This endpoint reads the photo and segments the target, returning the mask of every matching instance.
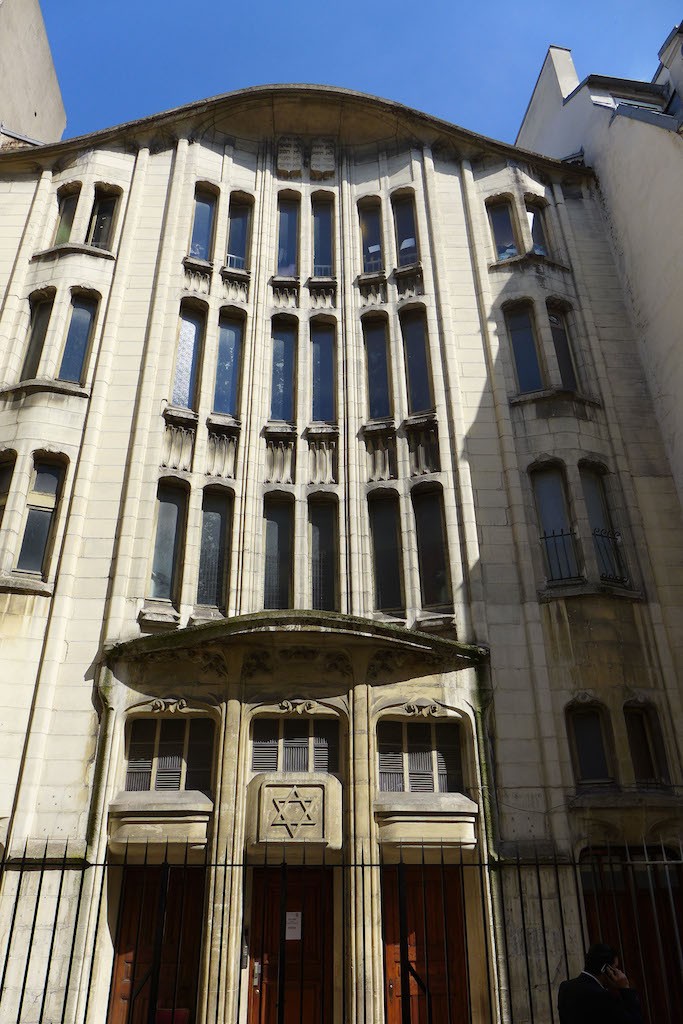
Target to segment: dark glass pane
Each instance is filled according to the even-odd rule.
[[[337,588],[337,506],[331,502],[311,502],[309,506],[309,514],[311,535],[312,608],[320,610],[337,610],[336,592]]]
[[[430,410],[433,405],[431,391],[429,364],[426,342],[425,325],[423,315],[404,316],[401,321],[404,344],[408,390],[408,401],[409,413],[413,414]]]
[[[229,219],[229,229],[227,263],[228,267],[239,269],[246,269],[249,235],[250,214],[251,210],[248,205],[231,204]]]
[[[47,463],[38,463],[35,468],[35,480],[33,486],[33,491],[44,495],[57,496],[63,475],[63,470],[61,467]]]
[[[367,356],[369,410],[371,419],[388,417],[391,413],[388,361],[385,327],[383,322],[369,323],[365,328],[365,340]]]
[[[257,719],[253,725],[252,770],[257,771],[277,771],[278,765],[278,723],[270,719]]]
[[[181,720],[162,720],[157,755],[157,762],[155,782],[155,790],[168,791],[180,790],[181,780],[186,723]]]
[[[545,233],[543,219],[543,213],[540,207],[534,206],[527,206],[527,213],[532,239],[532,250],[536,255],[548,256],[548,248]]]
[[[8,493],[14,468],[14,461],[0,463],[0,495],[4,496]]]
[[[488,207],[496,251],[498,260],[505,260],[518,255],[518,250],[513,229],[510,206],[506,203],[492,205]]]
[[[243,325],[240,320],[222,320],[220,324],[218,353],[214,402],[214,412],[236,416],[240,373]]]
[[[125,787],[126,791],[149,791],[151,786],[152,767],[156,734],[156,722],[150,719],[138,719],[133,722],[131,727],[127,770]]]
[[[292,200],[280,200],[279,209],[278,261],[277,268],[278,275],[295,277],[297,273],[298,247],[298,225],[299,203]]]
[[[284,720],[283,733],[283,770],[287,772],[308,772],[309,724],[306,720],[299,719],[291,720]]]
[[[52,308],[52,299],[34,303],[31,312],[31,326],[27,351],[21,374],[22,380],[27,380],[35,378],[39,366]]]
[[[294,381],[295,359],[295,344],[296,338],[294,328],[279,326],[274,329],[273,338],[273,351],[271,405],[271,419],[291,421],[294,416]]]
[[[579,781],[609,781],[610,775],[604,743],[600,713],[596,710],[587,709],[571,713],[571,721],[574,734],[579,773]]]
[[[334,773],[339,770],[339,727],[337,721],[327,721],[315,720],[313,725],[314,731],[314,771]]]
[[[211,785],[213,758],[214,723],[210,719],[198,718],[190,721],[190,726],[185,783],[185,790],[196,790],[210,796],[211,792]]]
[[[266,536],[264,608],[289,608],[291,604],[291,587],[293,534],[292,527],[292,505],[283,502],[265,501]]]
[[[418,492],[413,494],[413,503],[416,527],[422,602],[423,607],[447,607],[451,605],[451,600],[446,552],[441,494],[434,492]]]
[[[398,501],[392,497],[382,497],[369,500],[370,525],[372,537],[375,584],[375,601],[377,609],[389,611],[403,609],[402,580],[402,554],[400,546],[400,530]]]
[[[636,781],[640,783],[654,783],[660,780],[656,766],[647,717],[647,713],[644,709],[632,708],[624,708],[624,712],[630,751]]]
[[[415,263],[418,258],[416,229],[415,224],[414,206],[412,198],[405,198],[394,201],[394,212],[396,228],[398,256],[399,266],[405,266]]]
[[[381,792],[402,792],[404,788],[403,749],[402,727],[400,723],[390,722],[379,722],[377,728],[377,733],[379,772],[379,787]]]
[[[117,196],[110,196],[96,199],[91,220],[89,239],[91,245],[98,248],[107,249],[110,244],[114,213],[117,200]]]
[[[543,386],[533,326],[529,312],[525,309],[508,313],[507,322],[513,351],[517,374],[519,390],[522,393],[540,390]]]
[[[315,202],[313,206],[314,250],[314,264],[313,277],[331,277],[333,273],[332,225],[333,221],[332,212],[333,208],[330,202]]]
[[[97,305],[95,301],[90,299],[73,299],[72,304],[72,314],[58,377],[62,380],[80,383],[82,379],[85,359],[88,347],[92,325]]]
[[[560,470],[553,468],[533,473],[533,483],[544,549],[551,581],[578,577],[578,568],[574,546],[574,540],[568,519],[562,475]]]
[[[225,593],[226,561],[230,516],[229,515],[231,500],[229,495],[210,491],[205,493],[203,502],[202,525],[197,603],[222,608],[225,603]]]
[[[553,341],[557,359],[563,388],[573,391],[577,389],[577,383],[566,326],[565,317],[561,314],[550,313],[549,317]]]
[[[211,245],[215,204],[215,197],[208,193],[196,194],[193,226],[190,255],[199,259],[209,260],[211,255]]]
[[[195,402],[196,381],[199,364],[203,321],[201,316],[197,313],[186,310],[181,314],[174,382],[171,404],[193,410]]]
[[[38,573],[42,572],[52,522],[53,510],[37,508],[29,508],[23,540],[18,562],[18,568],[25,571]]]
[[[313,326],[311,338],[312,352],[312,381],[313,401],[312,415],[313,421],[333,421],[335,417],[335,344],[334,331],[332,327]]]
[[[438,788],[440,792],[463,792],[463,781],[460,736],[460,728],[456,726],[443,724],[434,727],[438,780]]]
[[[185,495],[183,491],[169,487],[160,486],[158,493],[158,515],[152,574],[151,597],[159,599],[172,600],[175,595],[178,574],[181,537],[184,523]]]
[[[363,255],[363,269],[365,273],[381,271],[383,267],[383,260],[381,238],[380,206],[361,207],[360,214],[360,221]]]
[[[55,237],[54,244],[58,245],[66,243],[69,241],[79,195],[78,193],[71,193],[61,199],[59,206],[59,220]]]

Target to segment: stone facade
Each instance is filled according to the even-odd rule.
[[[0,148],[22,147],[28,141],[53,142],[61,139],[66,123],[66,116],[42,16],[39,0],[4,0],[0,5],[0,81],[4,83],[0,100]]]

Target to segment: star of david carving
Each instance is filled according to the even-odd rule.
[[[287,795],[281,798],[272,798],[277,813],[270,825],[285,827],[290,839],[294,839],[302,826],[314,826],[316,822],[311,815],[312,798],[302,796],[297,787],[293,786]],[[299,815],[294,817],[291,812],[286,814],[290,808],[299,808]]]

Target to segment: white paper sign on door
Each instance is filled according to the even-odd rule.
[[[302,916],[301,912],[286,912],[286,932],[285,936],[286,940],[301,940],[301,926]]]

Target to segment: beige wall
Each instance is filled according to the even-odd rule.
[[[66,122],[65,112],[41,12],[39,0],[4,0],[0,7],[0,81],[2,85],[0,93],[0,123],[12,131],[29,138],[44,142],[57,141],[62,137]]]

